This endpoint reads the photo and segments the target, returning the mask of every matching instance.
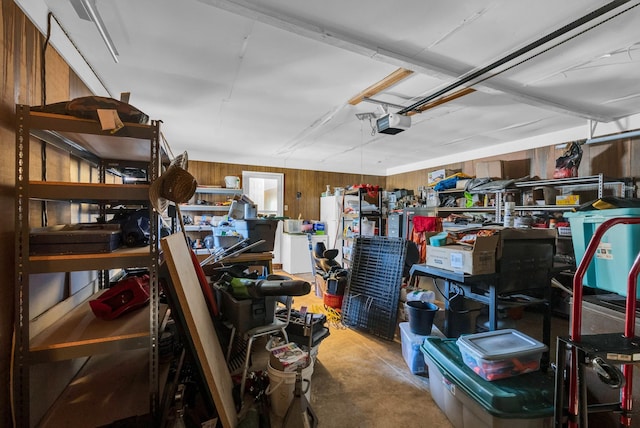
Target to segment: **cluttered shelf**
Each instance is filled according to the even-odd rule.
[[[125,122],[122,128],[115,132],[111,130],[103,130],[99,121],[80,118],[68,115],[31,111],[30,106],[18,105],[17,110],[18,118],[29,116],[28,126],[31,134],[55,146],[66,149],[73,147],[74,153],[83,158],[97,163],[101,159],[107,159],[135,161],[148,161],[150,155],[149,148],[149,140],[159,139],[157,121],[150,125]],[[17,126],[23,126],[22,122],[18,122]],[[161,154],[165,158],[166,154]]]
[[[157,350],[159,311],[167,312],[159,303],[157,276],[159,222],[149,200],[150,185],[159,175],[162,163],[169,163],[160,143],[160,121],[149,121],[146,115],[122,117],[122,124],[114,109],[101,114],[86,104],[96,98],[81,98],[83,114],[98,115],[101,120],[39,111],[40,106],[16,105],[16,163],[20,168],[16,177],[15,256],[15,306],[20,316],[16,325],[14,374],[15,418],[19,426],[38,425],[41,417],[50,410],[54,400],[72,390],[75,359],[105,353],[108,359],[124,350],[139,349],[147,369],[142,372],[146,382],[143,394],[149,394],[147,408],[153,412],[157,397]],[[86,301],[103,293],[110,276],[109,269],[122,270],[128,268],[145,268],[148,272],[148,287],[139,284],[142,297],[127,300],[128,294],[121,295],[120,308],[129,309],[128,302],[148,306],[133,314],[118,313],[113,302],[105,303],[115,317],[123,314],[122,320],[98,321]],[[30,162],[32,149],[40,150],[42,142],[59,149],[62,156],[81,160],[81,165],[98,169],[98,175],[90,179],[95,182],[61,181],[29,181],[29,177],[50,166],[45,162]],[[56,224],[34,229],[38,199],[64,202],[56,205],[56,218],[69,218],[73,224]],[[135,228],[135,240],[118,221],[115,205],[134,211],[148,219],[148,229]],[[41,388],[41,371],[50,369],[44,362],[54,362],[65,368],[44,383],[48,388]],[[115,216],[106,223],[81,223],[86,219],[106,214]],[[113,395],[115,385],[110,380],[100,387],[102,394]],[[82,213],[75,206],[79,201],[96,204]],[[64,102],[66,108],[74,101]],[[132,246],[119,248],[124,243]]]

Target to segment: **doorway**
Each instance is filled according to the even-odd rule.
[[[265,216],[275,216],[282,217],[284,214],[284,174],[280,173],[269,173],[263,172],[243,171],[242,175],[243,191],[257,206],[258,214]]]

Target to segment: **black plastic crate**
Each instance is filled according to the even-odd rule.
[[[31,255],[70,254],[103,253],[112,252],[120,246],[121,238],[121,232],[120,225],[116,224],[84,223],[74,224],[60,225],[31,229],[29,236],[29,251]]]
[[[236,299],[232,294],[221,288],[217,288],[218,298],[218,302],[220,302],[220,310],[222,317],[231,323],[237,330],[239,334],[241,334],[252,328],[272,323],[274,318],[275,311],[276,297],[271,296],[255,299]]]

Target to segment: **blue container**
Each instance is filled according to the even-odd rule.
[[[604,234],[584,277],[583,284],[593,288],[603,289],[626,297],[628,274],[634,261],[640,250],[640,225],[626,225],[620,224],[614,226]],[[569,220],[570,224],[576,263],[579,264],[583,258],[586,248],[597,228],[606,220],[619,217],[640,217],[640,208],[618,208],[616,209],[584,211],[565,213],[564,216]],[[640,298],[640,288],[639,286],[636,298]]]
[[[408,322],[401,322],[399,325],[401,336],[402,354],[412,374],[420,374],[425,373],[425,363],[424,356],[421,350],[421,346],[427,336],[417,335],[411,332]]]

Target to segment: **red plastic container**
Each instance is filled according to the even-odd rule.
[[[341,309],[344,295],[335,295],[327,293],[324,293],[323,297],[323,301],[326,306],[336,309]]]

